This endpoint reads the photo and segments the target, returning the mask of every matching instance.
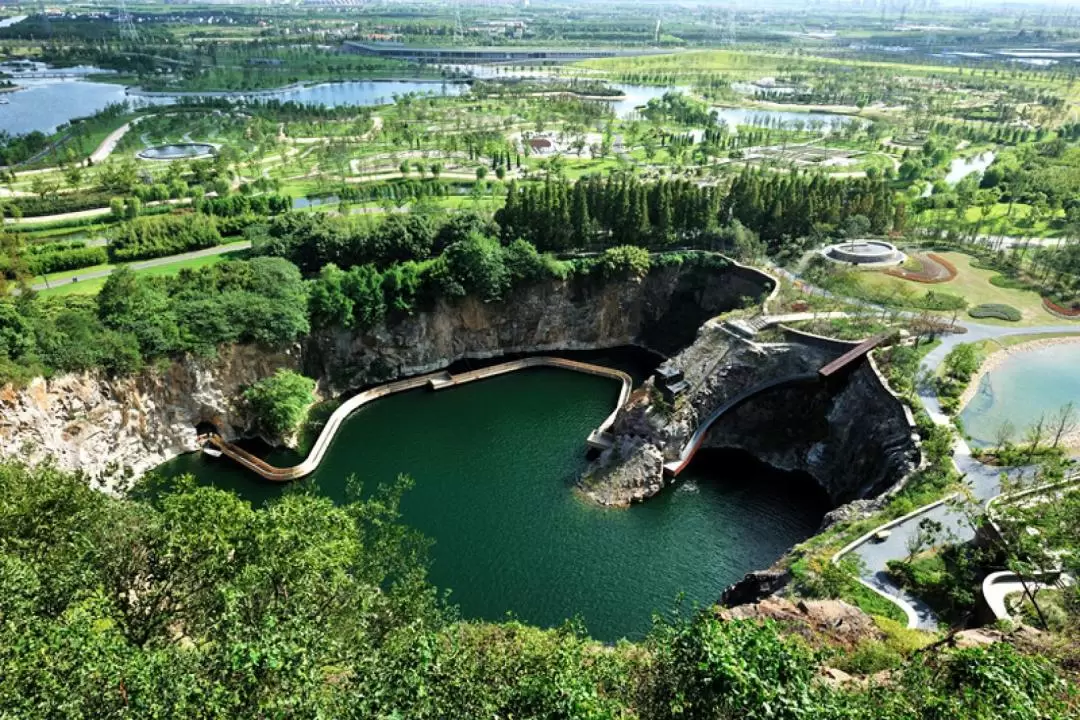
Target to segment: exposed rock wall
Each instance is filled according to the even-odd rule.
[[[629,280],[598,286],[582,280],[544,283],[518,290],[504,302],[485,304],[470,299],[459,303],[440,303],[434,308],[357,335],[342,332],[317,335],[287,352],[271,352],[255,347],[226,347],[213,359],[186,359],[129,378],[109,379],[96,372],[34,380],[24,389],[0,389],[0,455],[38,462],[50,457],[61,467],[98,476],[113,468],[140,473],[176,455],[196,449],[196,424],[211,421],[226,435],[243,434],[252,424],[237,399],[245,386],[284,367],[300,369],[319,380],[324,395],[437,369],[460,359],[492,357],[507,353],[603,348],[639,343],[665,349],[691,341],[684,328],[695,328],[709,316],[736,306],[744,296],[759,296],[768,290],[766,275],[737,266],[721,271],[683,265],[655,269],[643,280]]]
[[[196,450],[196,425],[201,422],[212,423],[228,436],[250,424],[237,400],[243,388],[283,367],[296,368],[299,364],[299,348],[274,353],[250,346],[231,346],[223,348],[215,359],[187,359],[169,364],[163,370],[153,369],[128,378],[110,379],[99,373],[68,374],[51,379],[37,378],[21,391],[6,385],[0,392],[0,456],[17,457],[34,464],[48,458],[64,469],[80,470],[111,485],[125,470],[137,475],[181,453]]]
[[[888,390],[866,360],[843,379],[827,383],[815,380],[816,370],[848,349],[851,345],[788,334],[789,342],[756,345],[719,327],[705,326],[694,343],[671,361],[683,373],[689,387],[671,408],[660,399],[659,392],[647,386],[620,415],[613,428],[617,442],[591,465],[580,483],[584,492],[601,504],[625,505],[648,497],[663,488],[662,464],[649,460],[660,455],[664,462],[677,459],[696,429],[715,412],[735,402],[707,431],[701,447],[743,449],[777,468],[802,471],[813,476],[836,504],[878,495],[905,477],[918,462],[919,452],[910,417],[902,403]],[[782,379],[795,379],[799,382],[761,391],[761,387]]]
[[[877,496],[902,479],[919,462],[918,446],[902,404],[885,389],[866,361],[862,362],[839,389],[827,385],[790,387],[767,392],[725,414],[707,433],[703,447],[744,449],[778,469],[808,472],[827,491],[835,504]]]
[[[738,265],[719,271],[681,265],[654,269],[644,280],[628,280],[599,284],[583,277],[518,289],[501,303],[485,303],[471,297],[458,302],[440,301],[434,309],[399,319],[361,334],[341,331],[323,333],[312,337],[305,350],[305,369],[309,375],[327,380],[336,391],[437,370],[459,360],[496,357],[507,353],[599,349],[637,344],[669,355],[691,343],[699,326],[708,318],[739,305],[744,297],[761,297],[772,283],[765,275]]]

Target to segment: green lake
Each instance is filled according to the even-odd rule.
[[[550,627],[578,615],[596,638],[641,637],[648,629],[653,611],[670,611],[681,594],[687,603],[706,604],[716,600],[724,588],[750,571],[767,567],[789,547],[815,533],[829,501],[808,476],[778,472],[740,453],[702,451],[676,484],[643,504],[624,510],[599,508],[581,499],[572,487],[587,464],[585,438],[611,410],[619,388],[610,380],[558,369],[532,369],[442,391],[418,390],[385,398],[360,409],[345,423],[313,479],[323,493],[342,500],[348,475],[357,475],[368,488],[406,472],[416,480],[402,503],[403,520],[433,540],[431,582],[450,590],[464,617],[498,620],[510,613],[526,622]],[[164,475],[191,472],[203,482],[230,489],[257,503],[283,491],[227,461],[191,454],[160,467]],[[269,459],[287,464],[287,456],[271,452]]]

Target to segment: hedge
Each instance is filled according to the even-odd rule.
[[[87,247],[83,246],[50,252],[31,255],[28,259],[28,268],[31,274],[39,275],[77,269],[108,263],[108,255],[105,247]]]
[[[1017,322],[1021,320],[1022,314],[1019,310],[1009,305],[992,303],[990,304],[982,304],[971,308],[968,312],[970,316],[977,319],[986,318],[994,318],[1012,322]]]
[[[222,238],[213,219],[205,215],[193,213],[160,217],[141,217],[117,227],[112,232],[108,252],[112,261],[123,262],[167,256],[215,246],[221,244]]]

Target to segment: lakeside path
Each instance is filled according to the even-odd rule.
[[[922,601],[903,590],[892,581],[887,570],[888,560],[904,560],[908,555],[907,543],[918,531],[918,523],[925,518],[937,520],[961,542],[974,538],[975,530],[970,524],[965,509],[949,503],[932,506],[892,527],[889,537],[881,543],[865,542],[852,550],[863,562],[864,571],[862,579],[877,589],[898,600],[901,607],[914,610],[919,628],[931,630],[938,628],[938,621],[932,610]],[[972,449],[964,439],[958,435],[953,446],[953,463],[961,475],[971,500],[984,509],[988,501],[1002,492],[1002,476],[1015,479],[1035,471],[1031,468],[1002,468],[982,463],[972,456]],[[1021,335],[1060,334],[1067,333],[1080,335],[1080,324],[1012,328],[964,322],[967,333],[943,335],[942,342],[923,359],[921,371],[935,373],[950,350],[961,344]],[[952,426],[951,418],[943,414],[934,389],[925,387],[919,390],[920,400],[931,419],[938,425]]]
[[[874,590],[886,596],[901,608],[909,618],[909,626],[927,630],[937,630],[939,621],[930,606],[894,583],[888,573],[887,564],[890,560],[904,560],[908,555],[907,546],[909,539],[917,535],[919,522],[925,518],[937,520],[960,541],[971,540],[975,533],[963,508],[952,503],[940,501],[919,509],[894,524],[886,523],[890,534],[884,541],[875,543],[871,538],[876,529],[839,553],[835,559],[852,552],[861,560],[860,579]],[[967,332],[942,335],[940,344],[925,355],[920,367],[920,372],[934,374],[943,363],[946,356],[957,345],[1016,336],[1080,334],[1080,323],[1015,328],[989,325],[973,322],[957,323]],[[984,509],[988,501],[1002,492],[1002,475],[1015,479],[1035,471],[1030,467],[1004,468],[987,465],[976,460],[968,443],[958,433],[953,446],[953,463],[962,477],[970,499]],[[919,399],[930,418],[937,425],[952,427],[952,419],[943,413],[933,388],[923,386],[919,391]],[[773,266],[770,270],[793,282],[797,281],[816,294],[843,300],[861,307],[882,311],[882,306],[855,299],[840,297],[812,285],[798,275]]]

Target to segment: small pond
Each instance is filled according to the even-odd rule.
[[[713,108],[718,114],[719,121],[732,129],[742,125],[779,128],[778,127],[821,131],[834,130],[858,119],[851,116],[819,112],[811,112],[717,106]]]
[[[965,430],[978,446],[991,445],[1003,423],[1010,422],[1015,429],[1014,440],[1021,440],[1025,431],[1044,414],[1050,418],[1066,404],[1073,401],[1080,410],[1080,341],[1013,353],[994,369],[982,377],[975,395],[963,410],[960,416]]]
[[[967,158],[958,158],[951,161],[949,170],[945,177],[945,182],[953,186],[968,175],[977,173],[981,175],[993,162],[996,156],[994,152],[989,151]]]

